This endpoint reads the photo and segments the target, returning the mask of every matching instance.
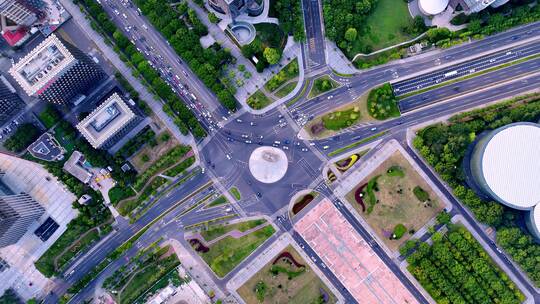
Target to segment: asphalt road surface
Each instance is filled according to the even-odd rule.
[[[504,50],[480,57],[476,58],[454,65],[450,66],[409,79],[403,80],[398,82],[392,83],[395,95],[399,96],[440,83],[472,74],[500,65],[523,58],[540,53],[540,43],[536,42],[529,44]]]
[[[537,58],[508,67],[454,83],[441,87],[400,100],[398,104],[400,111],[403,114],[452,97],[468,92],[476,90],[509,80],[516,77],[536,72],[540,70],[540,58]]]
[[[323,22],[320,8],[320,4],[318,0],[302,0],[302,4],[307,43],[308,52],[307,53],[307,65],[308,69],[315,69],[326,65],[324,36],[323,31]]]

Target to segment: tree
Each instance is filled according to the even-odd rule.
[[[347,41],[352,42],[356,40],[358,34],[356,29],[354,28],[348,28],[345,33],[344,36],[344,37]]]
[[[272,65],[275,64],[277,64],[281,58],[281,54],[277,49],[268,47],[264,49],[263,55],[267,62]]]

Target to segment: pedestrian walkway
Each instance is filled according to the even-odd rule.
[[[183,135],[170,117],[162,109],[163,105],[163,101],[154,99],[154,95],[142,84],[140,80],[136,78],[132,75],[132,71],[118,56],[111,47],[106,43],[101,35],[92,29],[90,22],[77,6],[71,0],[60,0],[61,3],[68,12],[72,15],[73,19],[90,40],[94,42],[101,51],[103,57],[107,59],[123,76],[139,94],[141,100],[144,100],[156,115],[182,144],[190,145],[195,148],[195,141],[191,135]]]
[[[351,75],[359,73],[360,71],[354,67],[354,66],[342,52],[335,43],[327,39],[325,39],[327,59],[328,64],[332,70],[340,74]]]

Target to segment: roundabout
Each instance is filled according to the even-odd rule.
[[[269,184],[274,183],[282,179],[286,173],[288,168],[288,160],[286,155],[283,150],[274,147],[264,146],[256,149],[252,152],[249,161],[249,170],[255,179],[262,183]]]

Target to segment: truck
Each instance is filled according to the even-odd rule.
[[[454,76],[458,74],[457,70],[453,70],[455,71],[448,72],[444,74],[444,78],[446,78]]]

